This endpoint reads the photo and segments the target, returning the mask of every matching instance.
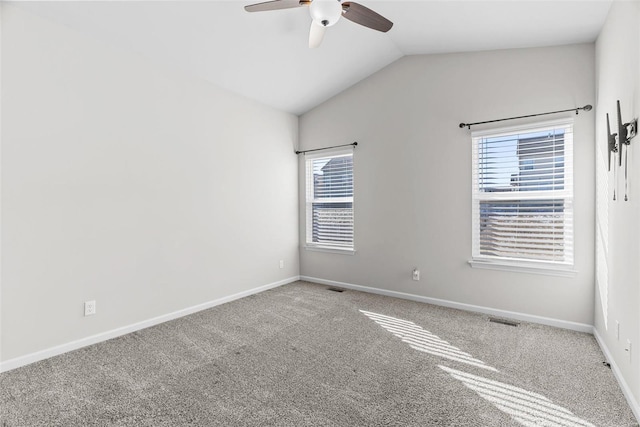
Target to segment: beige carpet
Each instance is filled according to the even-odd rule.
[[[298,282],[9,372],[0,375],[0,425],[7,427],[28,426],[481,426],[625,427],[638,426],[592,335],[524,323],[516,327],[490,322],[482,315],[348,290],[341,293],[329,291],[327,286]]]

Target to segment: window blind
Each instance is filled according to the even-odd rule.
[[[327,154],[320,156],[308,156],[306,160],[306,188],[307,218],[306,243],[310,246],[343,249],[353,249],[354,231],[353,198],[353,153],[350,151]]]
[[[573,265],[573,141],[572,122],[565,121],[544,125],[535,125],[506,132],[493,132],[473,133],[473,255],[474,260],[504,260],[551,263],[557,265]]]

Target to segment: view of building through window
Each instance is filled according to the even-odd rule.
[[[306,159],[307,177],[307,244],[311,246],[353,249],[353,227],[354,223],[353,210],[353,157],[351,153]]]
[[[570,123],[549,127],[532,126],[514,133],[500,134],[485,134],[474,138],[474,186],[473,191],[474,223],[473,254],[474,258],[538,261],[566,264],[573,264],[572,153],[572,132]]]

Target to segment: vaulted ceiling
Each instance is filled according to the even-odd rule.
[[[591,42],[595,41],[607,15],[612,0],[505,0],[501,1],[357,0],[395,23],[389,33],[381,33],[342,19],[327,31],[322,45],[316,49],[308,49],[308,36],[311,19],[307,7],[247,14],[243,7],[256,1],[228,0],[223,1],[74,1],[16,2],[17,6],[72,28],[96,39],[139,54],[159,65],[184,72],[284,111],[301,114],[405,55],[426,54],[546,46]]]

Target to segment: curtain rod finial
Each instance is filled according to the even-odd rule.
[[[464,127],[468,126],[468,125],[464,123],[460,123],[459,126],[460,128],[464,128]]]

